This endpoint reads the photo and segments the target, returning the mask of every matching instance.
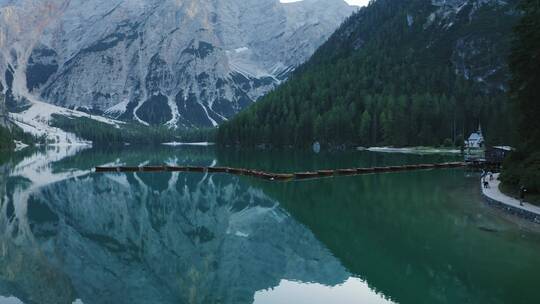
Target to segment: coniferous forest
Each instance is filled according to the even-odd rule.
[[[540,193],[540,73],[540,0],[523,0],[520,7],[525,14],[516,28],[516,36],[510,58],[510,67],[512,72],[511,91],[512,102],[516,110],[519,135],[519,141],[516,152],[512,153],[510,157],[505,164],[502,179],[506,184],[515,189],[520,186],[524,186],[531,192]]]
[[[487,6],[475,11],[475,18],[470,18],[472,7],[465,7],[455,15],[452,21],[433,18],[429,15],[434,9],[429,1],[402,1],[378,0],[353,15],[341,27],[314,55],[311,59],[297,70],[287,82],[219,128],[218,141],[223,144],[255,145],[268,143],[277,146],[309,146],[315,141],[332,145],[350,144],[367,146],[380,145],[406,146],[425,145],[462,145],[464,139],[481,124],[489,144],[513,144],[512,111],[507,95],[508,72],[506,62],[509,52],[513,26],[519,18],[505,11]],[[467,59],[460,54],[477,52],[482,55]],[[472,75],[482,69],[492,69],[484,76]]]

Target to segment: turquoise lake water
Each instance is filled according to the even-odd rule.
[[[0,156],[0,303],[311,303],[516,303],[537,303],[540,272],[540,233],[530,224],[503,214],[485,205],[480,194],[478,175],[461,168],[330,178],[282,183],[222,174],[167,173],[96,174],[91,171],[97,165],[147,165],[158,164],[244,167],[277,172],[438,162],[459,160],[459,156],[394,154],[359,151],[324,153],[222,149],[211,147],[188,147],[126,148],[122,150],[59,148]]]

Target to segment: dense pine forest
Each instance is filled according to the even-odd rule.
[[[75,134],[80,138],[87,140],[92,141],[94,146],[122,146],[127,143],[132,144],[159,144],[176,141],[179,142],[214,142],[215,130],[211,129],[192,129],[188,130],[180,129],[171,129],[165,126],[154,126],[150,127],[134,123],[125,123],[119,128],[112,127],[111,125],[93,120],[89,118],[70,118],[53,114],[53,118],[52,125],[61,129]]]
[[[505,164],[502,177],[509,191],[515,191],[519,186],[523,186],[533,193],[540,193],[540,70],[540,0],[523,0],[521,8],[525,13],[516,30],[516,36],[510,58],[510,66],[513,77],[511,83],[511,97],[516,110],[520,141],[517,146],[518,150],[512,154]]]
[[[13,140],[11,134],[11,132],[7,129],[1,126],[0,127],[0,150],[9,150],[14,148],[14,145]]]
[[[12,150],[16,148],[15,142],[13,141],[17,140],[29,145],[32,144],[37,143],[39,139],[36,138],[29,134],[25,134],[21,129],[9,123],[7,116],[7,111],[5,107],[4,100],[4,95],[1,93],[3,89],[0,83],[0,151],[8,151]]]
[[[511,108],[508,101],[506,87],[508,74],[506,61],[509,51],[512,29],[519,16],[515,13],[509,13],[509,8],[489,4],[478,8],[468,5],[455,12],[452,19],[436,19],[432,13],[435,9],[431,2],[412,0],[406,1],[378,0],[351,16],[340,28],[314,55],[309,61],[298,69],[288,81],[219,129],[218,140],[221,144],[254,145],[268,143],[278,146],[307,146],[316,141],[326,144],[385,145],[403,146],[422,145],[461,145],[464,138],[481,124],[490,143],[510,143],[513,137]],[[474,18],[470,17],[474,8]]]

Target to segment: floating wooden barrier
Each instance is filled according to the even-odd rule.
[[[335,171],[333,170],[318,170],[317,172],[319,175],[324,177],[333,176]]]
[[[96,167],[95,171],[98,173],[104,173],[113,172],[117,172],[119,168],[113,167]]]
[[[274,174],[267,173],[263,172],[259,172],[256,176],[269,180],[275,180],[276,178]]]
[[[279,181],[283,181],[295,179],[293,178],[296,177],[292,174],[274,174],[274,179]]]
[[[198,167],[190,166],[188,167],[187,168],[187,172],[196,172],[203,173],[207,170],[206,169],[205,167]]]
[[[228,167],[226,172],[232,174],[239,175],[241,174],[241,170],[239,169],[229,168]]]
[[[361,174],[372,173],[371,168],[357,168],[355,169],[357,173],[357,174]]]
[[[226,173],[228,172],[228,168],[224,167],[209,167],[207,171],[210,173]]]
[[[167,171],[172,172],[187,172],[187,167],[168,166],[167,167]]]
[[[166,167],[162,166],[145,166],[140,168],[142,172],[158,172],[167,171]]]
[[[152,166],[130,167],[126,166],[112,167],[96,167],[94,172],[101,173],[118,173],[122,172],[129,173],[141,172],[144,173],[167,172],[221,173],[249,176],[274,181],[287,181],[296,179],[298,180],[320,178],[344,175],[355,175],[403,171],[422,170],[438,168],[449,168],[464,167],[468,164],[461,162],[452,162],[448,163],[428,164],[420,164],[382,167],[360,168],[329,170],[320,170],[313,172],[281,173],[272,173],[241,168],[219,167],[183,166]]]
[[[406,166],[402,166],[407,170],[411,170],[418,169],[418,166],[416,165],[404,165]]]
[[[262,177],[262,172],[260,172],[253,170],[245,170],[243,173],[243,175],[250,176],[258,176]]]
[[[355,169],[340,169],[336,170],[336,172],[338,175],[352,175],[357,173],[357,170]]]
[[[118,171],[123,172],[137,172],[141,171],[141,168],[139,167],[120,167]]]
[[[313,178],[320,177],[320,176],[318,172],[300,172],[298,173],[294,173],[294,176],[298,179],[302,179]]]

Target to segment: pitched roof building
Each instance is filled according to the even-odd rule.
[[[472,133],[469,137],[465,142],[465,147],[468,148],[480,148],[484,147],[484,138],[482,132],[481,126],[479,124],[479,127],[477,131]]]

